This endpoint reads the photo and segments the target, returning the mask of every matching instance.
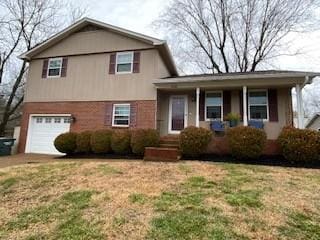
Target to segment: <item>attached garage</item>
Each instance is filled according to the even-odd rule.
[[[54,154],[61,154],[55,149],[54,145],[54,141],[57,136],[62,133],[69,132],[70,128],[70,115],[31,115],[29,121],[26,151],[28,153]]]

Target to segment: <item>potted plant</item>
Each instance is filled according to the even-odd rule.
[[[236,113],[229,113],[226,117],[226,118],[229,122],[229,126],[232,127],[236,127],[238,124],[240,120],[240,115]]]

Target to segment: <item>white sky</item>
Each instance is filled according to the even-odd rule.
[[[77,3],[81,3],[83,6],[87,6],[89,10],[89,17],[106,22],[107,23],[122,27],[159,38],[164,38],[151,28],[151,24],[170,1],[171,0],[72,0]],[[294,42],[287,48],[294,50],[299,49],[302,54],[295,56],[283,56],[276,61],[271,68],[287,70],[296,70],[315,71],[320,72],[320,31],[315,31],[317,32],[302,34],[296,34],[292,37]]]

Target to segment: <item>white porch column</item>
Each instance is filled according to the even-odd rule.
[[[199,111],[200,95],[200,88],[198,88],[200,87],[196,88],[196,127],[199,127]]]
[[[303,108],[302,93],[302,89],[300,84],[296,84],[296,93],[297,111],[297,127],[301,129],[305,128],[304,127],[304,113]]]
[[[248,126],[248,122],[247,109],[247,86],[243,86],[243,124],[244,126]]]

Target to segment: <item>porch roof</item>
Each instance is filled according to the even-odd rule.
[[[244,85],[253,86],[294,86],[297,84],[307,84],[311,83],[313,78],[320,76],[320,73],[316,72],[290,71],[269,70],[267,71],[242,72],[211,74],[188,75],[175,77],[170,77],[158,79],[153,82],[156,87],[161,88],[175,88],[202,87],[239,87]]]

